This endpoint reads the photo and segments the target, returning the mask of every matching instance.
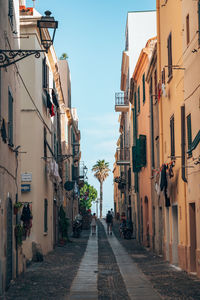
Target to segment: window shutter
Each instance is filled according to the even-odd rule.
[[[170,34],[167,41],[168,53],[168,77],[171,77],[172,75],[172,37],[171,32]]]
[[[1,67],[0,69],[0,120],[1,118]]]
[[[175,155],[175,143],[174,128],[174,115],[173,115],[170,120],[170,129],[171,145],[171,157],[174,157]]]
[[[13,99],[10,91],[9,89],[8,96],[8,142],[10,146],[13,146]]]
[[[138,114],[140,111],[140,85],[138,88]]]
[[[143,104],[145,101],[145,97],[146,99],[145,92],[145,74],[144,72],[142,80],[143,82]]]
[[[139,163],[140,167],[142,167],[146,166],[147,161],[146,158],[146,136],[144,135],[140,135],[139,138],[138,152],[139,158]]]
[[[8,10],[8,14],[10,21],[11,26],[13,26],[13,22],[14,10],[13,0],[9,0],[8,5],[9,3]]]
[[[137,172],[136,161],[136,146],[133,146],[132,149],[132,168],[133,172]]]
[[[188,152],[191,148],[192,142],[192,136],[191,121],[191,115],[190,113],[187,117],[187,133],[188,147]]]

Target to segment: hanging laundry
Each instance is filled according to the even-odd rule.
[[[172,179],[170,178],[174,177],[173,166],[173,164],[170,164],[169,169],[169,178]]]
[[[47,95],[47,106],[49,109],[50,110],[51,110],[52,104],[52,102],[51,102],[49,93],[47,91],[46,97]]]
[[[57,109],[59,106],[56,94],[55,93],[53,88],[52,91],[52,96],[53,102]]]
[[[1,129],[1,136],[4,143],[8,142],[7,141],[7,137],[6,128],[5,121],[3,118]]]
[[[165,206],[168,207],[170,206],[170,199],[167,194],[167,190],[168,184],[166,170],[167,170],[167,166],[164,164],[162,167],[161,174],[161,178],[160,187],[161,191],[163,191],[165,198]]]
[[[52,104],[50,112],[51,117],[55,116],[54,107],[54,105]]]
[[[30,232],[32,225],[32,217],[33,219],[29,204],[28,205],[24,205],[22,212],[21,219],[23,222],[24,235],[25,237],[30,236]]]

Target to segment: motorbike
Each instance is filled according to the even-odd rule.
[[[82,230],[82,224],[79,220],[75,219],[73,223],[73,227],[72,225],[73,231],[73,237],[78,238],[80,237],[80,234]]]
[[[126,223],[125,219],[120,225],[120,236],[124,238],[125,239],[131,239],[133,231],[133,229],[132,222],[128,222],[128,220]]]

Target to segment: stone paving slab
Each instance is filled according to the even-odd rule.
[[[98,300],[97,282],[98,264],[98,243],[97,236],[90,235],[85,253],[80,265],[78,272],[71,286],[69,300],[73,300],[77,299],[82,300]]]
[[[133,262],[136,263],[137,267],[141,270],[151,283],[154,289],[158,291],[161,296],[163,300],[200,300],[200,280],[195,276],[189,274],[184,271],[177,270],[173,268],[170,264],[161,257],[143,247],[134,239],[127,240],[120,237],[119,232],[119,223],[115,221],[113,228],[115,235],[120,243],[126,250],[132,258]]]
[[[154,300],[161,300],[161,298],[158,293],[154,290],[149,282],[133,261],[126,251],[114,235],[108,235],[108,240],[114,253],[121,273],[127,290],[129,296],[131,300],[137,300],[141,299],[143,300],[150,299],[150,297]],[[106,231],[106,222],[102,219],[101,221],[104,226],[104,227]]]

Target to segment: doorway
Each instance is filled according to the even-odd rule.
[[[178,265],[178,207],[176,206],[172,206],[172,224],[173,222],[172,230],[172,262],[174,265]]]
[[[190,203],[189,205],[189,209],[190,227],[190,271],[192,272],[196,272],[196,210],[195,203]]]
[[[13,229],[12,214],[13,216],[12,209],[12,201],[9,197],[8,199],[7,206],[7,232],[6,257],[6,288],[8,288],[13,275],[12,273],[13,267]]]

